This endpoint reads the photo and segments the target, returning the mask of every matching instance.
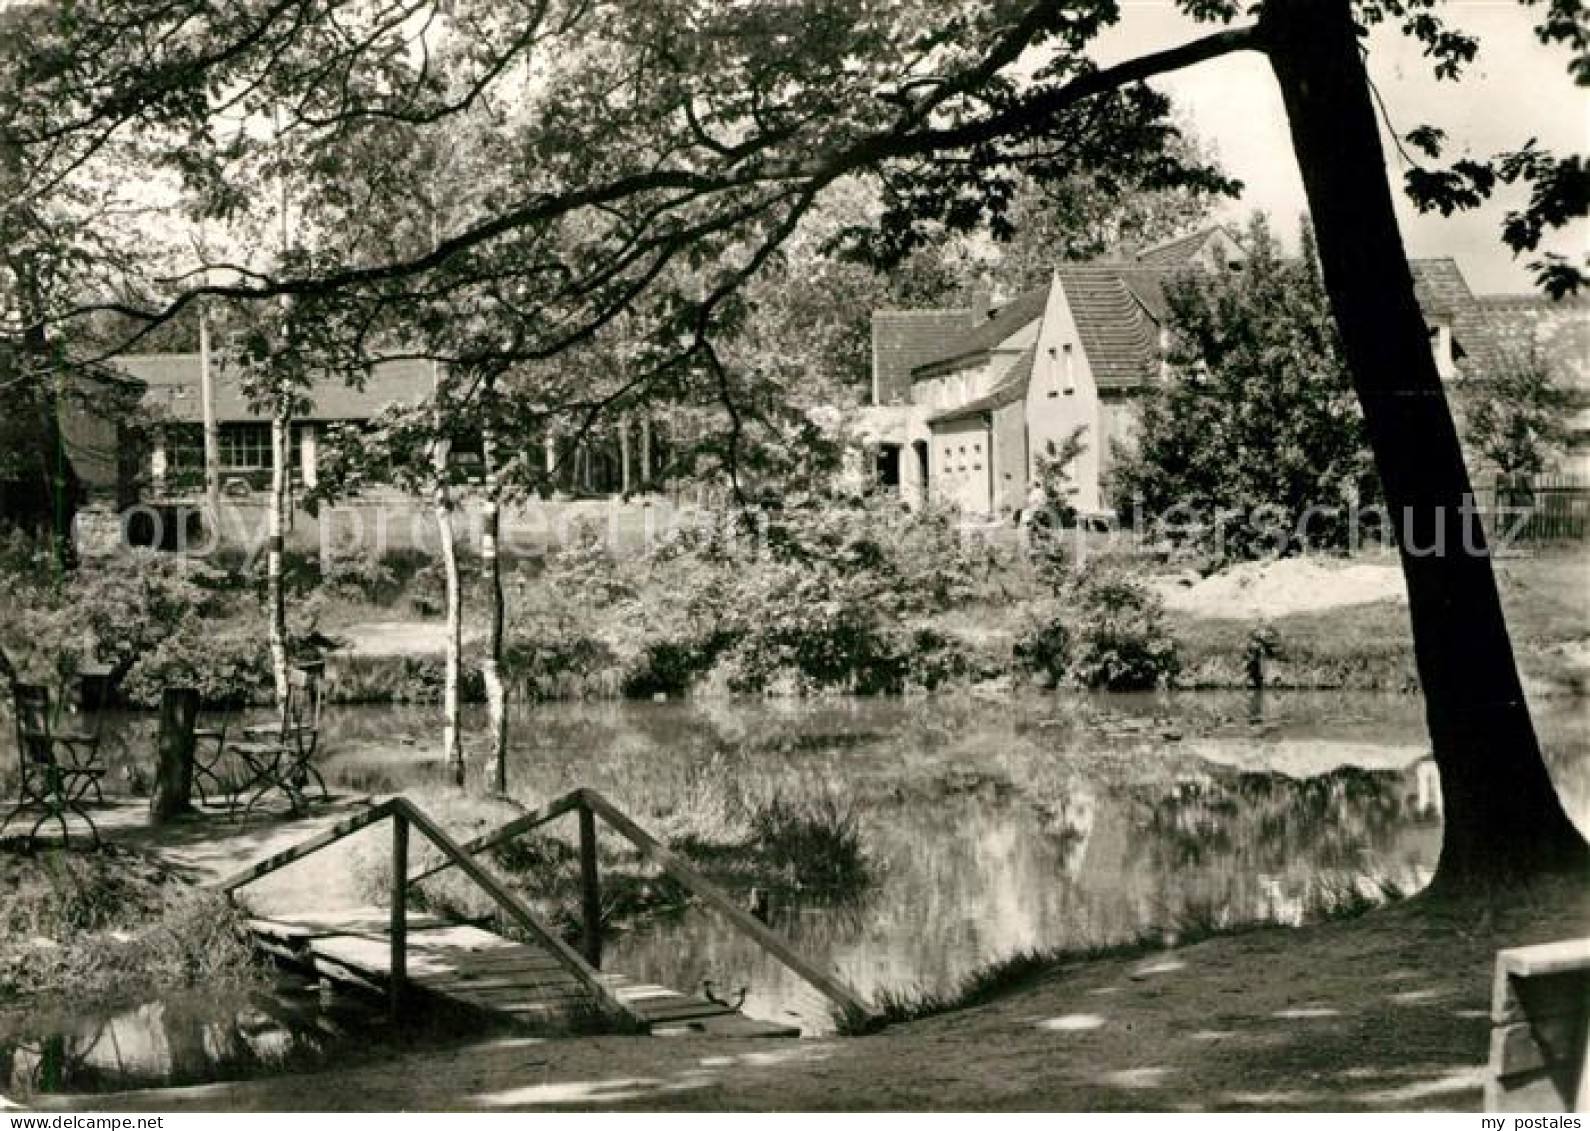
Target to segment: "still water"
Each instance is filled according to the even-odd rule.
[[[946,992],[983,964],[1026,950],[1081,947],[1253,921],[1293,923],[1350,892],[1413,891],[1427,879],[1440,845],[1440,801],[1417,697],[1319,693],[1203,695],[1045,696],[985,699],[970,695],[881,700],[545,704],[521,707],[514,720],[509,792],[531,804],[581,784],[596,787],[654,831],[668,835],[771,798],[822,802],[855,819],[874,883],[842,900],[823,890],[794,891],[774,904],[773,923],[820,965],[837,970],[863,997],[886,991]],[[832,1023],[826,1003],[708,910],[693,908],[629,923],[607,937],[604,967],[690,991],[709,978],[721,992],[746,988],[745,1012],[820,1033]],[[126,1080],[184,1079],[260,1070],[270,1056],[313,1058],[328,1043],[323,1013],[305,999],[264,1025],[257,1000],[233,1009],[212,1003],[185,1027],[180,1005],[152,1003],[114,1018],[75,1019],[79,1045],[112,1019],[108,1032],[144,1032],[143,1046],[168,1050]],[[379,792],[440,782],[432,709],[387,707],[328,710],[323,760],[334,788]],[[1590,826],[1590,721],[1579,699],[1537,703],[1536,718],[1560,792],[1581,826]],[[123,718],[112,724],[106,753],[121,780],[135,785],[152,744],[148,718]],[[23,1036],[0,1029],[0,1054],[9,1053],[13,1072],[41,1076],[41,1053],[22,1054]],[[248,1033],[277,1032],[256,1052]],[[42,1029],[25,1025],[34,1046]]]

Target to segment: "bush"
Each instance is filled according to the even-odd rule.
[[[1170,683],[1179,669],[1176,642],[1167,625],[1161,601],[1146,588],[1122,577],[1089,578],[1071,590],[1075,622],[1073,654],[1067,668],[1072,679],[1084,687],[1114,690],[1145,690]]]
[[[1014,648],[1015,659],[1022,668],[1039,676],[1047,686],[1054,687],[1066,677],[1072,659],[1073,643],[1072,631],[1064,616],[1055,615],[1038,619],[1017,639]]]
[[[1177,646],[1158,598],[1141,585],[1118,576],[1075,576],[1062,597],[1062,609],[1040,617],[1018,638],[1013,651],[1021,667],[1040,676],[1051,688],[1065,679],[1086,688],[1122,691],[1149,689],[1171,683],[1179,670]]]
[[[254,635],[237,633],[214,634],[206,624],[192,619],[134,662],[120,686],[121,694],[131,705],[157,707],[165,686],[184,686],[196,688],[205,703],[236,705],[267,701],[273,691],[269,658]]]
[[[328,597],[344,601],[377,604],[390,600],[399,587],[397,575],[385,560],[372,557],[332,558],[322,563],[319,589]]]
[[[16,660],[30,679],[67,681],[86,666],[101,664],[111,667],[113,684],[119,682],[139,661],[180,630],[218,616],[225,606],[226,575],[200,562],[146,550],[135,550],[79,568],[56,591],[38,593],[11,627]]]

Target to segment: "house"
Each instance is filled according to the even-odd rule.
[[[144,386],[143,407],[149,420],[146,469],[148,483],[156,496],[181,493],[202,484],[204,443],[199,354],[126,355],[110,363]],[[329,424],[368,421],[393,404],[418,404],[431,394],[432,378],[429,364],[412,361],[386,361],[374,364],[362,386],[354,387],[341,380],[316,380],[310,396],[311,408],[294,419],[291,442],[295,477],[307,487],[316,484],[317,441]],[[237,374],[217,363],[214,381],[214,410],[218,428],[218,453],[222,485],[233,492],[260,488],[268,481],[273,464],[270,415],[249,404]]]
[[[123,355],[110,363],[121,375],[143,388],[142,407],[147,420],[143,479],[155,499],[195,493],[202,488],[204,440],[198,353]],[[618,494],[632,479],[638,487],[650,482],[666,453],[666,438],[654,435],[650,421],[643,418],[589,431],[577,440],[563,431],[528,437],[503,438],[506,450],[533,449],[552,486],[560,492],[578,495]],[[350,384],[340,376],[321,375],[311,383],[308,409],[296,415],[292,423],[290,471],[295,481],[309,488],[317,483],[321,440],[330,425],[369,422],[391,406],[421,404],[431,396],[435,378],[428,360],[395,358],[374,362],[359,385]],[[266,487],[273,464],[270,416],[251,405],[244,395],[239,376],[222,362],[215,365],[214,394],[221,484],[228,493],[241,495]],[[457,473],[471,480],[481,466],[481,437],[477,433],[456,435],[450,442],[450,457]]]
[[[1106,516],[1105,486],[1113,446],[1131,437],[1136,419],[1135,399],[1162,375],[1168,320],[1167,283],[1190,272],[1242,270],[1244,254],[1239,241],[1219,226],[1123,257],[1058,265],[1048,284],[996,304],[976,299],[955,309],[874,312],[872,404],[857,419],[857,433],[873,454],[873,481],[910,501],[931,498],[977,514],[1009,514],[1025,507],[1042,456],[1081,428],[1086,449],[1071,467],[1075,506],[1084,516]],[[1453,260],[1436,259],[1413,262],[1416,286],[1440,370],[1448,381],[1496,365],[1499,348],[1484,309],[1475,299]]]

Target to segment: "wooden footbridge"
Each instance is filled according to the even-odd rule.
[[[466,843],[458,843],[413,803],[401,797],[386,800],[222,881],[217,887],[229,893],[381,821],[392,824],[392,872],[389,907],[340,912],[334,916],[279,916],[248,921],[258,947],[282,961],[334,981],[386,994],[395,1012],[431,1001],[483,1012],[510,1023],[538,1026],[602,1026],[630,1032],[689,1032],[727,1036],[797,1036],[799,1029],[747,1017],[727,1002],[635,981],[601,969],[601,904],[596,835],[598,819],[851,1017],[863,1021],[874,1016],[860,998],[832,974],[821,971],[594,790],[579,789]],[[518,894],[477,859],[480,854],[570,813],[578,818],[582,913],[581,949],[576,950],[540,919]],[[454,866],[483,890],[526,940],[515,941],[482,927],[408,912],[409,889],[418,882]],[[409,843],[411,829],[430,841],[444,860],[418,875],[410,872]]]

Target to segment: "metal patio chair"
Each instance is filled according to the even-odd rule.
[[[227,749],[236,754],[248,768],[251,776],[243,791],[254,791],[244,810],[245,817],[266,795],[277,789],[287,796],[293,812],[300,812],[307,804],[307,791],[312,780],[318,786],[322,799],[329,800],[329,789],[312,760],[317,752],[323,696],[323,664],[308,664],[294,668],[289,674],[288,697],[276,722],[243,727],[244,741],[233,743]]]
[[[76,815],[88,826],[96,846],[101,842],[98,830],[83,804],[90,792],[97,803],[104,803],[99,780],[108,772],[98,759],[100,735],[97,725],[92,731],[60,730],[47,687],[19,682],[12,687],[17,742],[21,771],[18,802],[0,824],[0,834],[20,815],[36,809],[40,813],[27,836],[31,842],[45,823],[53,819],[61,828],[63,845],[71,839],[67,816]]]

